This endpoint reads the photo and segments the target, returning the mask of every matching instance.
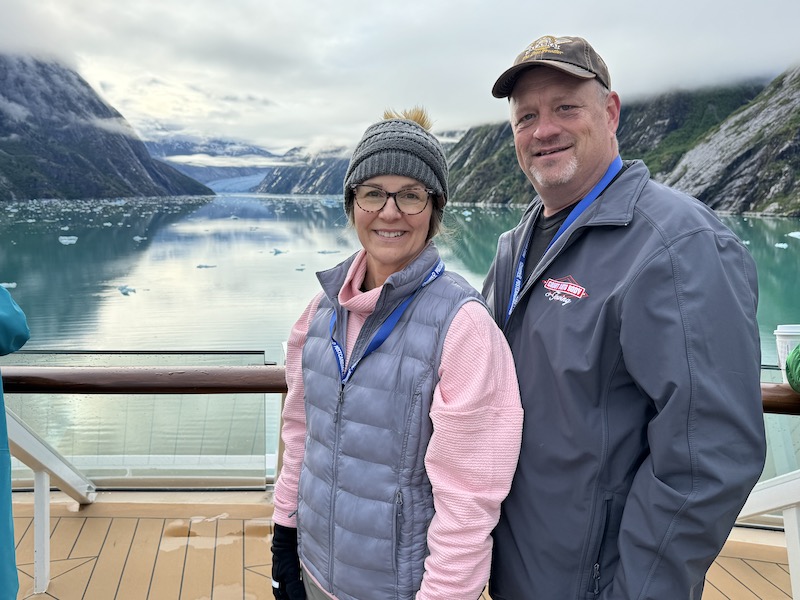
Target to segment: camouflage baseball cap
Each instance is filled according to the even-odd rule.
[[[521,53],[516,58],[512,66],[500,75],[492,89],[492,96],[499,98],[509,97],[517,80],[523,70],[538,66],[545,66],[556,69],[578,78],[585,79],[596,78],[605,88],[610,89],[610,76],[606,64],[587,41],[580,37],[569,37],[543,36],[533,42]]]

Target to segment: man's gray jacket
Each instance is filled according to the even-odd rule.
[[[541,203],[536,197],[517,228],[500,236],[497,256],[484,285],[484,296],[507,337],[515,358],[524,410],[522,450],[516,475],[496,529],[490,592],[494,600],[587,600],[680,600],[701,598],[705,573],[720,550],[746,498],[761,473],[766,453],[760,387],[760,341],[756,319],[757,279],[754,261],[741,241],[703,203],[652,181],[646,165],[634,160],[547,251],[522,287],[521,299],[505,323],[514,273]]]

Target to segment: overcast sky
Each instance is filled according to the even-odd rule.
[[[613,87],[625,101],[677,88],[688,89],[756,77],[769,78],[800,64],[800,0],[674,0],[663,2],[633,0],[550,2],[499,0],[404,0],[392,2],[373,0],[0,0],[0,51],[55,55],[77,70],[107,102],[123,114],[143,139],[153,139],[157,128],[197,136],[239,140],[282,152],[294,146],[354,145],[367,125],[379,119],[385,107],[400,109],[421,103],[431,112],[435,132],[506,120],[507,101],[494,99],[489,92],[495,79],[531,41],[543,35],[579,35],[587,38],[609,65]]]

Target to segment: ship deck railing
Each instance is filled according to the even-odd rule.
[[[159,394],[280,394],[283,398],[287,391],[284,367],[276,364],[261,364],[242,366],[220,365],[138,366],[54,366],[5,364],[1,371],[3,386],[6,394],[92,394],[115,395]],[[9,443],[12,455],[33,471],[34,593],[45,593],[50,582],[50,490],[55,487],[81,505],[93,504],[99,487],[13,413],[7,409]],[[739,516],[745,523],[761,517],[781,519],[785,537],[793,598],[800,600],[800,471],[795,471],[757,483]],[[800,415],[800,395],[786,383],[762,382],[761,389],[764,412],[768,415]],[[279,471],[282,448],[278,443],[276,476]],[[264,489],[270,488],[274,478],[264,477]]]

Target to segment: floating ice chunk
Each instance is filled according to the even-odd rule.
[[[17,283],[15,282],[0,282],[0,287],[2,287],[8,289],[12,289],[17,287]]]
[[[103,225],[105,227],[111,227],[114,225],[110,222],[104,222]]]
[[[64,245],[71,245],[76,243],[79,237],[75,236],[59,236],[58,239],[59,242]]]
[[[788,237],[792,237],[795,238],[800,239],[800,231],[794,231],[787,234]]]
[[[773,245],[777,248],[783,249],[787,249],[788,248],[788,244],[784,243],[776,243]]]
[[[462,215],[466,217],[472,215],[472,211],[467,209],[466,209],[462,211]]]
[[[123,295],[127,296],[131,293],[135,293],[136,289],[131,287],[127,285],[122,285],[117,288]]]
[[[144,237],[136,235],[132,239],[137,242],[140,242],[147,239],[148,238]]]
[[[750,241],[748,240],[742,240],[742,242],[743,244],[748,246],[750,245]]]
[[[63,231],[67,231],[71,228],[67,225],[66,225],[59,228]]]

